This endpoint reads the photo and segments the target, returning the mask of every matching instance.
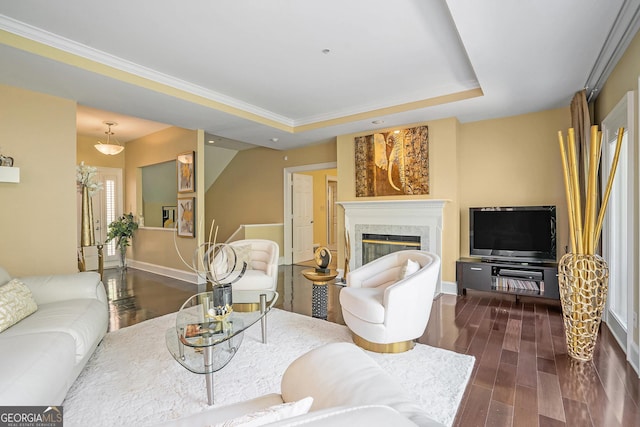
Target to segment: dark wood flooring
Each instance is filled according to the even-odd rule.
[[[625,356],[606,326],[602,325],[592,362],[576,362],[568,356],[564,337],[561,308],[555,304],[542,304],[539,300],[529,299],[516,303],[513,297],[471,292],[466,296],[443,295],[434,302],[430,322],[424,335],[419,342],[475,356],[476,362],[470,383],[466,390],[454,426],[640,426],[640,382],[636,373],[626,361]]]
[[[593,361],[586,363],[575,362],[568,357],[564,340],[562,318],[559,305],[542,303],[538,300],[522,298],[517,304],[512,297],[485,293],[471,293],[465,296],[443,295],[435,299],[428,328],[418,342],[475,356],[476,362],[472,376],[458,411],[454,426],[626,426],[640,426],[640,382],[606,325],[602,325]],[[203,290],[191,284],[128,268],[125,274],[115,270],[106,270],[104,280],[110,300],[110,329],[113,330],[176,311],[189,296]],[[301,266],[280,266],[278,290],[281,295],[277,307],[307,315],[311,315],[311,285],[300,275]],[[340,286],[329,286],[328,321],[343,323],[338,300]]]

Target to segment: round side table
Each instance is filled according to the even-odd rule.
[[[330,270],[326,272],[319,272],[314,269],[307,269],[302,271],[303,276],[312,282],[313,286],[312,293],[312,317],[327,320],[327,304],[328,296],[327,285],[337,277],[338,273],[336,270]]]

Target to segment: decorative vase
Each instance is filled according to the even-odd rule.
[[[93,218],[92,203],[87,186],[82,185],[82,201],[81,224],[81,246],[84,247],[93,246],[95,243],[95,237],[93,225]]]
[[[126,246],[121,243],[119,246],[120,256],[120,268],[124,271],[127,267],[126,262],[126,258],[127,246]]]
[[[213,305],[215,310],[222,311],[217,314],[223,314],[232,307],[233,303],[232,296],[232,288],[231,284],[214,284],[212,288],[213,298]]]
[[[609,272],[607,262],[601,257],[597,255],[577,254],[568,253],[561,258],[558,267],[559,290],[562,308],[568,354],[573,358],[580,361],[588,361],[592,359],[604,307],[606,302]]]

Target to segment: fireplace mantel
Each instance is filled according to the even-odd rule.
[[[414,234],[421,235],[421,249],[442,256],[442,243],[443,209],[448,200],[432,199],[413,199],[409,200],[372,200],[336,202],[345,209],[345,226],[351,242],[351,250],[349,268],[352,270],[362,265],[362,244],[361,239],[363,231],[384,234]]]

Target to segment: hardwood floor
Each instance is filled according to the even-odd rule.
[[[465,393],[454,426],[640,426],[640,382],[636,373],[625,360],[625,356],[606,326],[602,325],[592,363],[574,362],[567,354],[560,306],[529,299],[516,303],[512,297],[504,297],[491,294],[470,292],[467,296],[442,295],[435,301],[427,331],[418,342],[476,356],[476,362],[470,383]]]
[[[517,304],[512,297],[470,291],[466,296],[443,295],[435,299],[427,329],[418,342],[475,356],[476,362],[472,376],[459,408],[454,426],[469,426],[640,426],[640,381],[606,326],[602,325],[593,361],[586,363],[574,362],[568,357],[564,341],[562,317],[559,305],[541,303],[537,300],[523,298]],[[124,275],[116,270],[106,270],[104,280],[110,301],[110,331],[176,311],[189,296],[203,290],[194,285],[130,268]],[[280,266],[278,290],[281,296],[276,307],[311,316],[311,284],[300,275],[301,266]],[[343,324],[338,298],[341,287],[332,285],[329,289],[328,320]]]

